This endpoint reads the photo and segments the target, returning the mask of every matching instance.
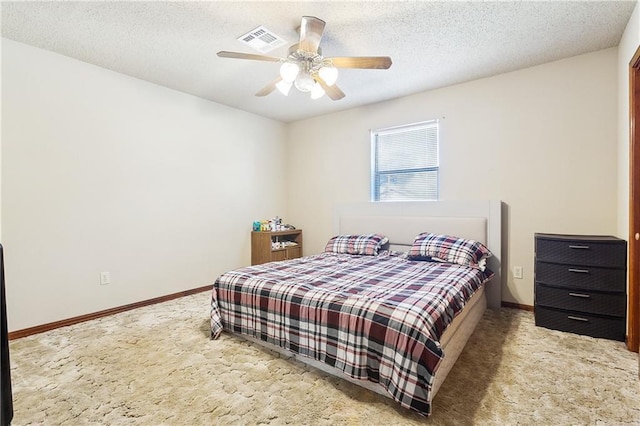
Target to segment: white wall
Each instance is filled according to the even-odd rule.
[[[629,130],[629,64],[640,44],[640,8],[637,2],[634,11],[628,23],[618,48],[618,164],[618,226],[617,233],[619,237],[627,240],[629,236],[629,164],[630,159]]]
[[[437,118],[441,118],[441,199],[501,199],[508,207],[507,217],[508,281],[503,291],[503,301],[533,305],[533,233],[538,232],[589,234],[615,234],[617,230],[617,48],[612,48],[527,69],[294,123],[289,126],[288,150],[289,176],[288,182],[289,200],[288,210],[292,222],[305,230],[305,254],[321,251],[332,232],[333,207],[338,203],[369,200],[370,147],[369,130]],[[514,280],[510,271],[513,265],[524,266],[524,280]]]
[[[639,41],[637,7],[619,49],[610,49],[481,80],[286,125],[8,40],[2,39],[2,242],[6,249],[9,324],[12,331],[210,284],[221,272],[249,263],[249,226],[253,220],[279,215],[304,230],[305,254],[319,253],[332,233],[333,208],[337,203],[369,200],[370,129],[439,118],[441,122],[441,199],[501,199],[507,204],[507,264],[524,266],[524,280],[514,280],[509,272],[503,300],[533,305],[533,232],[624,234],[627,192],[628,135],[623,124],[626,94],[619,63],[628,61]],[[112,284],[98,285],[99,271],[110,271]],[[285,160],[288,169],[270,167]]]
[[[285,127],[282,123],[216,104],[26,45],[2,39],[2,240],[5,250],[9,328],[13,331],[211,284],[221,272],[250,263],[250,231],[252,220],[281,215],[286,217],[284,171],[273,167],[285,154]],[[99,272],[111,273],[111,285],[99,286]]]

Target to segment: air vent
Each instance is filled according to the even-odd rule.
[[[263,26],[259,26],[246,34],[238,38],[237,40],[262,53],[267,53],[287,43],[285,40]]]

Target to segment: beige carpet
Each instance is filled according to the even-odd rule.
[[[627,351],[622,343],[535,328],[532,313],[508,309],[487,312],[434,402],[434,415],[426,419],[400,407],[393,401],[273,354],[232,336],[224,335],[217,342],[208,339],[209,292],[176,300],[13,341],[10,345],[15,409],[14,425],[36,424],[55,425],[94,425],[317,424],[400,424],[561,425],[640,424],[640,386],[637,355]]]

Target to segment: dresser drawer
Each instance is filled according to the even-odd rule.
[[[594,337],[611,339],[620,341],[624,341],[626,327],[624,318],[604,317],[582,313],[574,313],[570,311],[563,311],[540,306],[536,306],[535,311],[535,325],[547,328],[562,331],[570,332]]]
[[[624,317],[626,313],[626,297],[625,293],[613,294],[588,292],[571,290],[544,286],[536,283],[535,301],[537,306],[542,306],[581,312],[613,316]]]
[[[598,266],[602,266],[616,268],[626,268],[626,245],[622,239],[615,242],[591,241],[586,240],[552,239],[536,238],[536,260],[575,265]]]
[[[610,269],[594,267],[573,266],[536,261],[535,280],[538,283],[577,289],[606,291],[615,292],[626,292],[626,271],[623,269]]]

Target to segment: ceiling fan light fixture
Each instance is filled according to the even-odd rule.
[[[286,57],[279,57],[228,51],[217,51],[217,57],[270,62],[279,63],[279,76],[270,82],[256,93],[255,96],[262,97],[271,93],[277,89],[286,96],[290,91],[292,86],[304,93],[310,93],[312,99],[317,99],[326,94],[333,102],[345,98],[344,92],[335,84],[338,77],[338,68],[365,69],[388,69],[392,64],[391,58],[386,56],[328,57],[324,57],[320,44],[322,40],[326,22],[316,17],[310,16],[303,16],[298,30],[299,38],[298,42],[290,46]],[[243,41],[248,43],[253,38],[265,36],[264,43],[271,43],[268,39],[277,37],[262,27],[258,28],[242,37]]]
[[[280,68],[280,75],[285,82],[291,83],[296,80],[300,70],[299,66],[295,63],[289,62],[284,62]]]
[[[309,92],[314,88],[315,81],[311,75],[307,73],[300,73],[295,80],[295,84],[296,88],[302,92]]]
[[[329,86],[333,86],[337,80],[338,76],[338,69],[332,66],[324,66],[319,69],[318,73],[320,77]]]
[[[320,84],[316,82],[313,87],[310,94],[311,99],[315,100],[320,98],[325,95],[325,91]]]
[[[275,85],[276,87],[283,95],[288,96],[288,94],[292,86],[292,82],[289,82],[282,80]]]

